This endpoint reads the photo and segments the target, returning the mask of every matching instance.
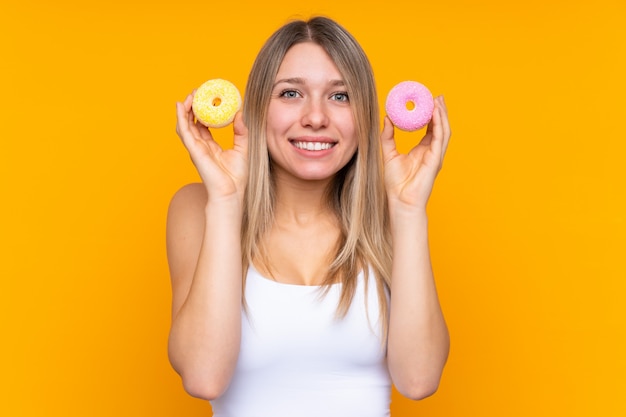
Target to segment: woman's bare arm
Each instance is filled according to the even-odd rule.
[[[428,240],[428,226],[426,207],[437,174],[440,170],[450,134],[445,104],[441,96],[435,100],[433,118],[423,139],[408,155],[400,155],[396,149],[391,122],[387,119],[381,138],[385,163],[385,180],[389,204],[393,250],[389,333],[388,344],[388,365],[392,379],[399,392],[412,399],[419,399],[429,396],[437,390],[449,350],[449,335],[438,298],[431,264]]]
[[[226,389],[232,376],[239,352],[241,332],[242,269],[241,260],[241,230],[243,199],[247,178],[247,130],[239,113],[234,122],[234,149],[223,150],[213,139],[209,130],[195,122],[191,106],[193,98],[191,93],[183,103],[177,103],[177,131],[202,179],[202,183],[184,187],[176,193],[170,204],[167,223],[167,250],[172,286],[172,322],[169,340],[169,358],[174,369],[181,375],[185,388],[191,395],[206,399],[218,398]]]

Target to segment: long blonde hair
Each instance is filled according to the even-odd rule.
[[[304,42],[313,42],[321,46],[333,60],[346,84],[358,137],[358,149],[351,161],[335,177],[328,192],[328,203],[336,214],[341,226],[341,235],[324,284],[327,290],[333,282],[342,282],[342,289],[337,313],[340,318],[347,313],[356,290],[356,277],[361,270],[368,275],[368,267],[373,271],[377,285],[383,334],[387,333],[388,312],[387,291],[390,285],[391,265],[391,243],[389,234],[386,198],[382,175],[382,162],[379,143],[379,116],[377,95],[372,68],[366,55],[355,39],[342,27],[332,20],[324,17],[315,17],[307,21],[293,21],[283,26],[270,37],[257,56],[249,75],[243,109],[243,117],[249,131],[250,144],[249,155],[249,177],[245,195],[245,206],[242,231],[242,258],[244,269],[244,285],[247,267],[256,259],[266,259],[261,243],[263,238],[272,226],[275,195],[266,135],[267,112],[276,75],[286,53],[293,45]]]

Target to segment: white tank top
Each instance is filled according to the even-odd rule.
[[[379,308],[375,281],[371,272],[366,295],[363,274],[359,275],[356,293],[346,317],[338,320],[335,315],[341,290],[341,284],[332,285],[325,297],[320,296],[320,287],[283,284],[263,277],[251,266],[248,271],[245,290],[249,313],[243,315],[241,347],[234,375],[226,392],[219,398],[211,402],[214,417],[387,417],[390,412],[391,381],[386,365],[385,348],[380,339]]]

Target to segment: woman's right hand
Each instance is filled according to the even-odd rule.
[[[242,203],[248,175],[248,132],[240,112],[234,118],[234,145],[232,149],[224,150],[213,138],[208,128],[198,122],[194,122],[194,115],[192,110],[193,92],[181,103],[177,101],[177,121],[176,132],[187,149],[194,164],[207,190],[210,202],[237,197],[239,202]]]

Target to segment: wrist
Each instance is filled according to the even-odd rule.
[[[227,197],[213,198],[209,197],[205,206],[205,215],[213,217],[217,216],[220,217],[225,217],[230,218],[237,215],[240,218],[243,211],[243,203],[241,198],[236,195]]]
[[[398,202],[392,203],[390,200],[389,205],[389,214],[392,233],[404,233],[410,230],[421,229],[427,229],[428,221],[427,211],[425,206],[417,206],[409,205]]]
[[[427,217],[426,203],[422,204],[418,204],[408,203],[396,198],[389,198],[387,199],[389,211],[392,216],[397,216],[414,218],[419,217]]]

